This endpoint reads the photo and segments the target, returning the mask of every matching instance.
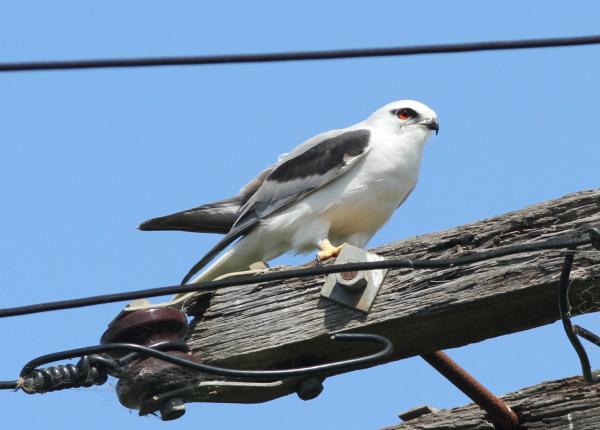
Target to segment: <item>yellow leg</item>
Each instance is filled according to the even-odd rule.
[[[342,245],[336,247],[332,245],[328,239],[323,239],[325,240],[320,241],[318,245],[319,245],[319,252],[317,253],[316,260],[319,262],[321,262],[337,256],[342,248]]]

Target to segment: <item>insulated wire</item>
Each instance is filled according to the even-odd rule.
[[[65,60],[30,62],[14,62],[0,63],[0,72],[15,72],[53,70],[115,68],[176,66],[255,63],[358,58],[434,54],[442,54],[484,51],[558,47],[600,44],[600,35],[591,35],[587,36],[509,40],[407,46],[348,49],[269,53],[232,54],[205,56],[151,57],[133,58]]]

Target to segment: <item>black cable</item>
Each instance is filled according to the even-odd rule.
[[[80,386],[80,381],[71,381],[71,379],[82,379],[87,377],[87,371],[76,375],[58,373],[58,368],[65,368],[68,366],[56,366],[52,368],[38,369],[38,367],[52,362],[80,357],[90,362],[103,365],[100,372],[104,376],[97,381],[90,381],[88,385],[100,385],[106,381],[106,372],[116,376],[125,369],[128,359],[124,358],[116,359],[95,355],[102,353],[111,353],[127,351],[134,354],[155,358],[190,369],[213,375],[250,380],[265,380],[304,376],[338,371],[352,368],[356,368],[382,360],[393,352],[393,346],[390,340],[382,336],[371,334],[338,333],[331,335],[331,341],[368,342],[378,344],[381,348],[376,352],[359,357],[322,364],[290,369],[264,370],[248,370],[224,368],[206,364],[161,351],[155,348],[131,343],[113,343],[92,346],[57,352],[38,357],[27,363],[20,372],[21,381],[0,381],[0,389],[16,389],[21,386],[28,393],[41,393]],[[45,372],[54,377],[43,380],[35,381],[36,373]],[[72,366],[74,374],[79,366]]]
[[[593,333],[577,325],[573,325],[571,321],[571,309],[569,299],[570,275],[574,259],[574,247],[569,247],[569,252],[565,257],[562,268],[559,286],[559,311],[564,330],[579,359],[583,375],[586,380],[591,383],[595,383],[600,382],[600,376],[594,375],[589,358],[583,346],[578,338],[580,336],[585,339],[594,344],[600,346],[600,337]],[[590,236],[590,242],[593,247],[600,251],[600,228],[594,227],[590,227],[587,231]]]
[[[152,297],[202,291],[210,291],[220,288],[245,285],[303,277],[323,275],[338,272],[404,268],[415,269],[438,269],[464,265],[518,253],[574,247],[590,243],[590,238],[587,234],[582,237],[559,240],[555,239],[539,242],[507,246],[455,258],[431,260],[412,259],[404,259],[386,260],[371,262],[349,263],[272,272],[258,275],[242,275],[221,280],[201,282],[194,284],[169,286],[133,291],[94,296],[77,299],[49,302],[17,307],[0,309],[0,318],[58,310],[68,309]]]
[[[140,355],[154,357],[180,366],[210,374],[228,377],[262,380],[319,374],[350,368],[359,367],[383,359],[393,351],[393,346],[389,340],[379,335],[338,333],[331,336],[331,340],[375,342],[384,347],[380,351],[361,357],[329,363],[292,369],[274,370],[246,370],[222,368],[205,364],[163,352],[162,348],[170,348],[174,345],[169,342],[163,342],[149,347],[127,343],[114,343],[58,352],[38,357],[27,363],[22,369],[19,380],[0,381],[0,389],[16,389],[21,388],[28,393],[45,392],[83,386],[99,385],[105,382],[108,374],[119,376],[129,361]],[[578,335],[600,347],[600,337],[579,326],[573,326],[570,320],[571,313],[568,295],[570,283],[570,275],[576,247],[589,243],[600,251],[600,229],[596,227],[588,227],[585,231],[589,238],[558,240],[554,239],[543,242],[509,246],[458,258],[442,260],[394,260],[398,262],[410,262],[412,269],[429,262],[436,266],[450,267],[521,252],[562,247],[568,248],[563,264],[559,285],[559,310],[565,331],[581,362],[584,376],[589,382],[598,382],[598,378],[593,375],[588,357],[577,337]],[[61,365],[48,368],[37,369],[42,364],[81,356],[80,362],[76,365]],[[96,354],[123,350],[131,352],[118,359]],[[349,264],[344,264],[326,268],[339,270]],[[355,268],[365,263],[350,264]]]
[[[111,343],[80,348],[48,354],[34,359],[27,363],[19,374],[24,379],[42,365],[61,360],[87,356],[93,354],[128,351],[148,357],[152,357],[190,369],[213,375],[235,378],[258,380],[286,378],[331,372],[356,367],[381,360],[393,353],[393,346],[390,340],[380,335],[361,333],[337,333],[331,335],[331,341],[354,342],[368,342],[378,344],[381,348],[373,353],[359,357],[328,363],[290,369],[264,370],[247,370],[224,368],[206,364],[161,351],[153,348],[131,343]],[[117,359],[109,366],[118,369],[124,366],[123,360]],[[17,381],[0,381],[0,388],[15,388],[10,385]]]
[[[19,387],[19,381],[17,380],[10,380],[8,381],[0,381],[0,390],[6,389],[10,389],[15,390]]]
[[[71,60],[57,61],[0,63],[0,72],[79,69],[172,66],[274,62],[335,59],[434,54],[517,49],[557,47],[596,44],[600,44],[600,35],[589,36],[514,40],[490,41],[464,43],[441,44],[378,48],[347,49],[335,50],[268,53],[222,55],[206,56],[157,57],[137,58]]]
[[[561,273],[559,288],[559,310],[564,330],[579,359],[584,378],[589,382],[598,382],[592,371],[590,362],[586,352],[577,335],[570,320],[571,312],[568,295],[570,284],[569,280],[574,258],[573,252],[566,255]]]
[[[595,345],[600,347],[600,336],[599,336],[588,330],[580,326],[574,324],[573,328],[575,333],[579,336],[585,339],[589,342],[595,344]]]

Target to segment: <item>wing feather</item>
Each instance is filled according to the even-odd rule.
[[[264,218],[283,208],[295,203],[310,193],[324,186],[349,170],[369,150],[370,130],[359,129],[341,133],[333,136],[328,136],[304,147],[302,151],[295,150],[274,167],[257,190],[241,209],[236,225],[251,217]]]
[[[238,238],[248,233],[258,225],[262,219],[300,200],[307,195],[324,186],[345,173],[369,151],[370,131],[365,129],[331,131],[318,136],[304,143],[282,158],[278,164],[264,171],[253,181],[241,190],[250,196],[240,210],[238,218],[229,233],[197,263],[190,270],[183,279],[182,284],[186,283],[218,254]]]

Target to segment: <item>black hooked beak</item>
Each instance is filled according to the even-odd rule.
[[[439,125],[437,121],[435,120],[431,120],[430,122],[426,123],[427,128],[430,130],[435,130],[436,135],[438,134],[439,130]]]

